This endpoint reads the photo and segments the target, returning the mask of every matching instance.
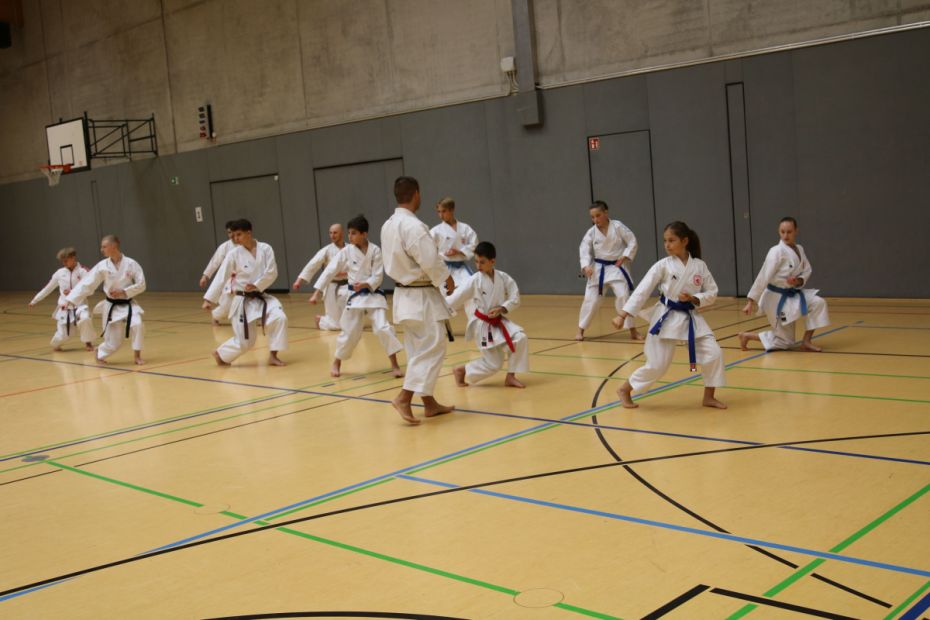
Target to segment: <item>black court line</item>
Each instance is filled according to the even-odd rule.
[[[930,355],[924,354],[887,353],[883,352],[866,352],[846,351],[825,350],[811,355],[825,356],[828,355],[849,355],[872,356],[902,357],[907,358],[930,358]],[[786,353],[795,353],[798,351],[790,350],[773,350],[769,354]],[[725,346],[721,346],[722,349],[735,350],[743,350],[739,347]],[[748,351],[762,351],[759,349],[751,349]]]
[[[306,516],[199,540],[90,567],[16,587],[0,592],[0,597],[48,585],[60,581],[143,560],[200,546],[329,517],[395,504],[512,483],[583,472],[639,463],[671,460],[706,454],[710,452],[724,452],[775,447],[786,444],[769,444],[771,445],[744,446],[713,451],[649,457],[621,462],[613,462],[538,473],[504,479],[461,486],[373,502]],[[859,437],[806,440],[794,443],[813,443],[879,437],[874,435]],[[907,433],[896,433],[882,436],[927,435],[930,431]]]
[[[694,587],[641,618],[641,620],[657,620],[710,588],[710,586],[701,584]]]
[[[858,620],[857,618],[816,609],[793,604],[786,603],[767,598],[745,594],[716,587],[710,590],[711,593],[729,597],[761,605],[773,607],[817,617],[826,618],[833,620]]]
[[[726,534],[732,534],[728,530],[706,518],[673,498],[658,488],[646,479],[630,466],[632,461],[624,463],[622,457],[616,452],[599,427],[595,426],[595,432],[601,444],[618,465],[622,465],[625,471],[641,484],[665,501],[686,514],[707,526],[719,532]],[[826,577],[815,572],[811,572],[812,577],[830,585],[886,608],[892,608],[891,604]],[[750,549],[794,569],[800,568],[797,564],[773,552],[756,545],[745,545]],[[620,370],[628,362],[624,362],[612,371],[602,382],[593,396],[591,407],[596,408],[600,394],[610,377]],[[598,425],[597,414],[591,417],[594,424]],[[727,451],[735,451],[730,449],[723,449]]]

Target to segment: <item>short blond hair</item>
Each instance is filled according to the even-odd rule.
[[[117,235],[112,234],[108,234],[102,238],[101,243],[108,242],[116,244],[118,246],[120,246],[120,241]]]
[[[75,257],[77,256],[77,252],[75,248],[71,247],[64,247],[57,252],[56,256],[57,260],[63,262],[66,258]]]
[[[455,210],[455,202],[453,198],[449,197],[445,197],[439,201],[436,205],[437,207],[441,207],[450,209]]]

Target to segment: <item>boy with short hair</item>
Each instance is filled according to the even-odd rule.
[[[453,373],[458,386],[467,387],[467,381],[476,383],[499,371],[504,363],[505,349],[509,349],[509,363],[505,386],[520,388],[526,386],[516,378],[516,372],[528,372],[528,341],[522,328],[505,316],[519,306],[519,290],[513,279],[502,271],[495,269],[496,249],[490,242],[480,242],[475,249],[476,264],[479,269],[447,298],[451,307],[459,308],[469,303],[473,305],[475,311],[467,318],[466,339],[475,341],[482,354],[481,359],[472,361],[466,365],[454,368]]]
[[[430,230],[430,234],[436,243],[438,251],[449,269],[456,286],[463,284],[474,272],[468,264],[473,258],[478,239],[476,232],[467,224],[456,219],[455,214],[455,201],[449,196],[439,201],[436,206],[436,211],[442,221]]]
[[[93,350],[94,333],[90,313],[86,304],[82,304],[76,307],[69,307],[67,303],[67,296],[89,271],[77,261],[77,251],[72,247],[61,248],[55,257],[61,262],[62,267],[54,272],[49,282],[28,304],[30,308],[46,297],[57,287],[59,291],[58,305],[52,315],[57,322],[57,330],[50,343],[54,351],[63,351],[61,345],[71,337],[71,325],[76,326],[87,351]]]
[[[384,291],[379,288],[383,280],[384,270],[381,249],[368,240],[369,223],[362,214],[347,222],[349,242],[329,263],[314,285],[316,289],[309,301],[314,305],[340,271],[348,274],[347,297],[340,321],[342,330],[337,338],[337,346],[330,375],[337,378],[341,375],[341,362],[350,358],[361,337],[366,313],[371,319],[373,332],[377,335],[390,360],[393,376],[398,378],[404,376],[397,362],[397,352],[403,348],[387,318],[387,305]]]
[[[228,253],[235,245],[233,238],[233,232],[231,228],[233,221],[227,221],[225,225],[225,229],[228,239],[218,246],[206,267],[199,281],[199,285],[201,289],[205,288],[222,263]],[[218,305],[212,312],[213,325],[220,325],[220,319],[227,317],[230,304],[233,296],[230,284],[228,282],[224,287]]]

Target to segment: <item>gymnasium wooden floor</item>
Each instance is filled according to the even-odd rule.
[[[664,384],[642,397],[635,412],[616,407],[615,388],[642,361],[641,347],[609,329],[611,298],[584,344],[572,341],[580,297],[528,296],[513,317],[531,336],[531,368],[524,391],[502,387],[502,378],[464,389],[455,387],[450,368],[478,355],[462,337],[451,344],[436,396],[459,411],[407,428],[387,403],[401,383],[385,374],[387,361],[370,331],[337,381],[327,377],[336,334],[318,332],[305,295],[281,295],[291,323],[286,368],[269,368],[259,348],[230,368],[216,368],[209,353],[231,330],[211,327],[196,294],[147,293],[141,297],[146,323],[145,367],[133,367],[127,345],[102,368],[73,341],[66,352],[51,353],[51,301],[27,312],[29,294],[0,294],[0,618],[402,617],[407,618],[799,618],[924,618],[930,593],[930,301],[830,299],[833,326],[818,338],[823,354],[741,352],[734,334],[764,325],[764,319],[740,316],[736,299],[723,299],[706,315],[726,353],[729,386],[717,392],[731,407],[723,412],[700,407],[701,383],[688,373],[684,347]]]

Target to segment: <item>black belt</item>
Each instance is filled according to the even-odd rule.
[[[234,293],[247,299],[259,299],[262,303],[262,307],[261,326],[264,334],[267,312],[267,300],[261,291],[237,291]],[[247,319],[246,306],[244,299],[241,310],[240,320],[243,324],[245,340],[249,340],[249,323]]]
[[[112,313],[116,306],[124,305],[128,307],[128,313],[126,321],[125,337],[129,338],[132,316],[132,304],[130,299],[113,299],[106,295],[106,299],[111,305],[108,312],[101,337],[103,337],[109,324],[111,321]]]
[[[63,306],[62,309],[64,309],[66,313],[66,334],[70,337],[70,330],[72,322],[72,315],[74,318],[74,324],[77,324],[76,310],[73,308],[67,306]]]
[[[378,294],[384,297],[386,297],[385,291],[380,288],[374,289],[375,290],[364,288],[360,290],[352,293],[350,288],[349,290],[351,293],[346,302],[346,308],[350,305],[353,299],[359,296],[364,296],[374,294]]]
[[[333,279],[332,284],[340,285],[345,285],[349,284],[349,283],[348,279],[344,279],[342,280],[334,280]]]
[[[403,284],[399,282],[395,282],[395,286],[402,288],[435,288],[431,282],[415,282],[408,284]]]

